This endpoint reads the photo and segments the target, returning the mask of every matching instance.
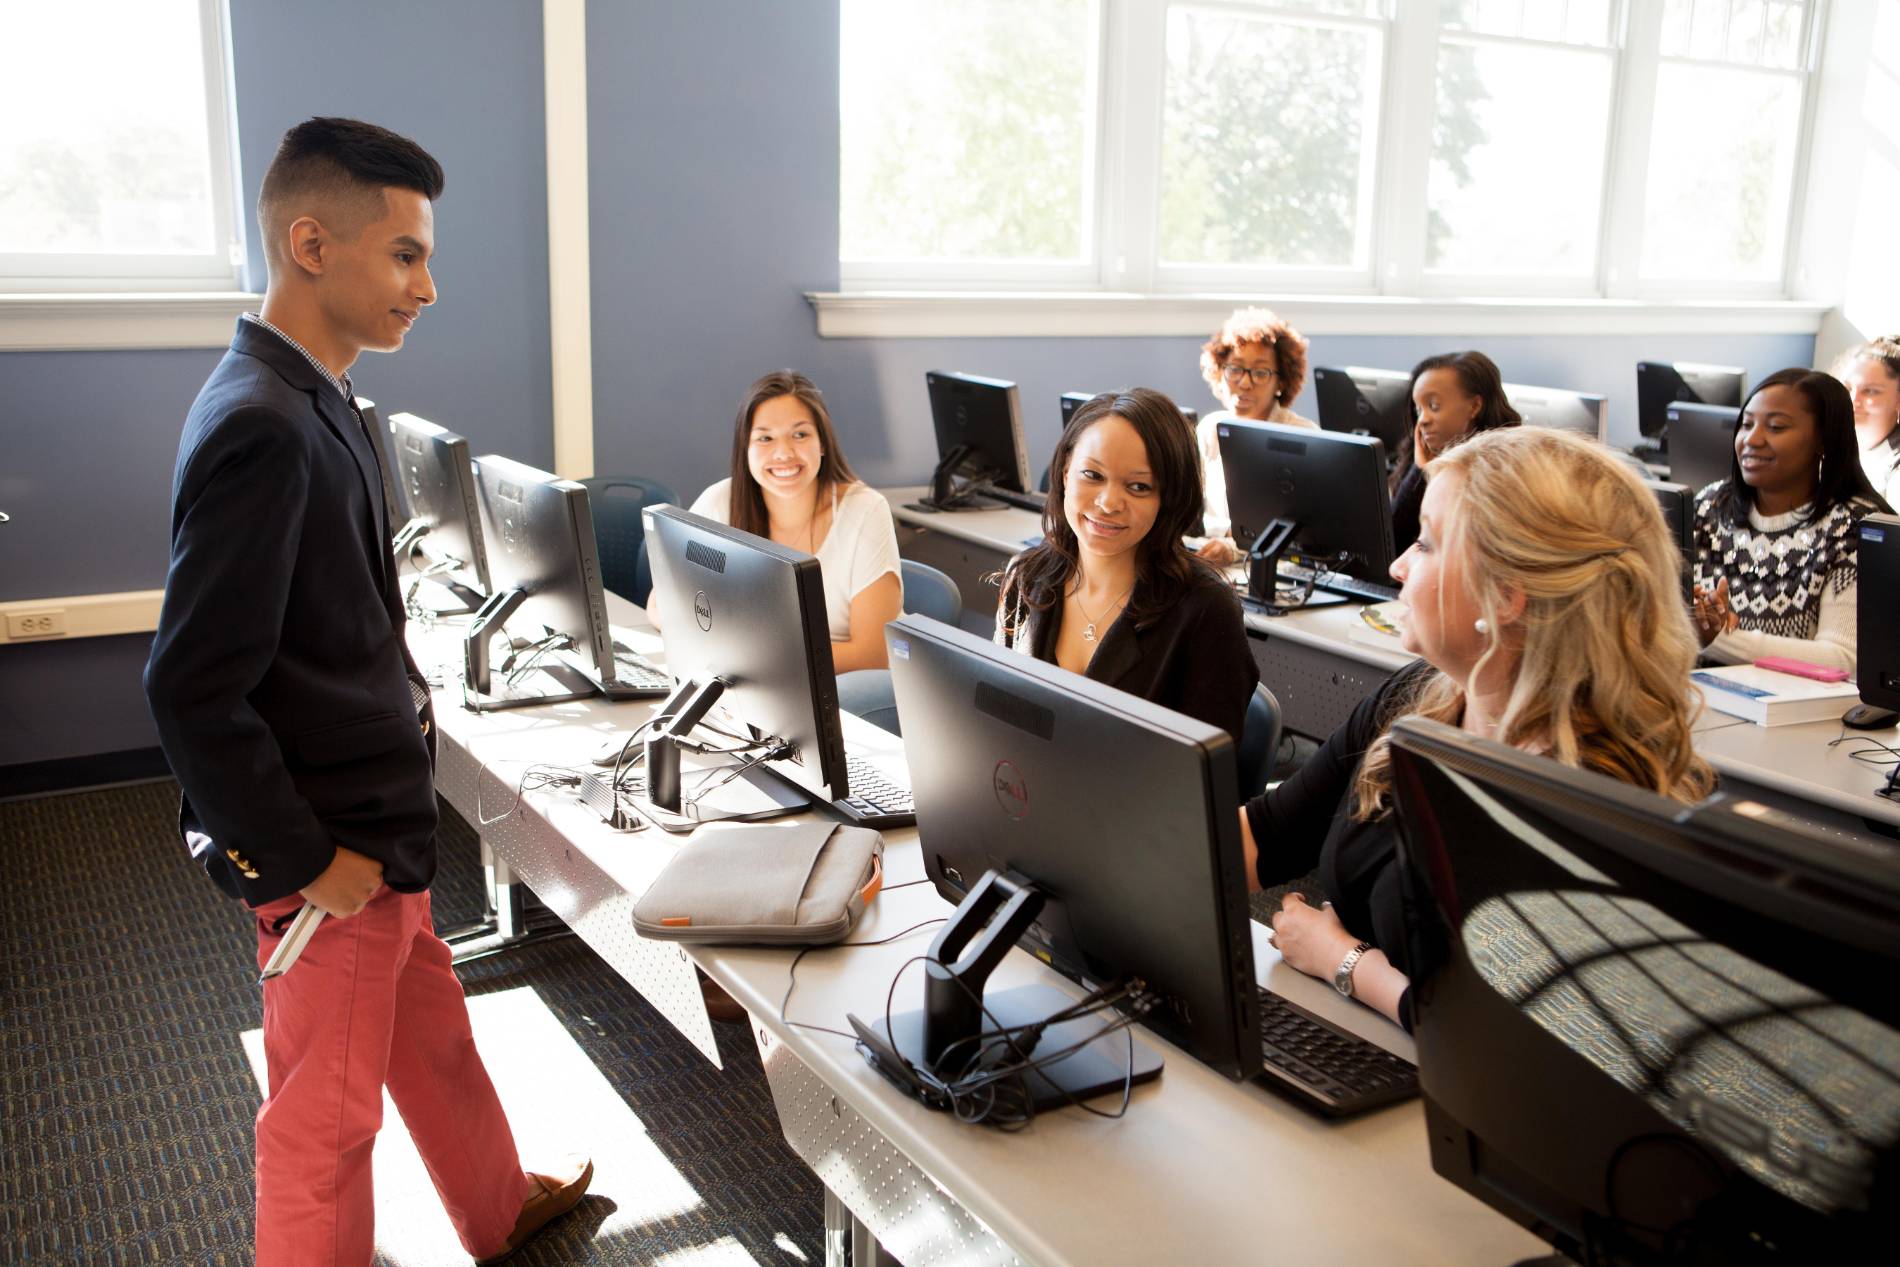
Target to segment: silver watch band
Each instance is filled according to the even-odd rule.
[[[1363,955],[1372,948],[1371,943],[1362,940],[1344,957],[1334,975],[1333,980],[1334,987],[1343,997],[1350,998],[1354,997],[1353,982],[1353,972]]]

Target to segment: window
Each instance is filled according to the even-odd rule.
[[[1665,0],[1644,209],[1641,272],[1643,279],[1744,280],[1775,284],[1782,276],[1803,116],[1808,15],[1802,3],[1761,0]]]
[[[1595,283],[1616,66],[1607,0],[1454,0],[1446,5],[1437,53],[1424,263],[1428,271],[1469,278],[1532,277],[1581,289]]]
[[[0,11],[0,43],[13,53],[0,80],[0,248],[0,291],[234,289],[238,264],[220,0],[62,0],[57,4],[10,4]],[[84,85],[73,84],[74,59],[57,51],[84,49]]]
[[[1819,40],[1814,0],[843,0],[840,271],[846,288],[1091,289],[1142,292],[1279,291],[1463,295],[1768,296],[1783,294]]]

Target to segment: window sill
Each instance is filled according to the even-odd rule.
[[[1782,300],[1665,301],[1585,299],[1423,299],[1382,296],[1276,296],[1201,294],[925,292],[861,291],[807,293],[822,338],[1096,337],[1206,337],[1238,306],[1265,302],[1305,335],[1451,336],[1518,335],[1815,334],[1831,304]]]
[[[223,348],[229,344],[238,314],[260,308],[262,296],[240,292],[171,293],[67,294],[0,294],[0,351],[167,349]]]

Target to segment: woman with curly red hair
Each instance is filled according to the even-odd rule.
[[[1232,539],[1224,470],[1217,443],[1218,424],[1235,418],[1312,428],[1318,424],[1292,412],[1291,405],[1303,388],[1307,361],[1307,340],[1271,310],[1261,306],[1235,310],[1201,350],[1200,371],[1223,408],[1200,418],[1196,431],[1203,468],[1205,510],[1202,528],[1207,540],[1196,553],[1221,567],[1238,560],[1242,550]]]

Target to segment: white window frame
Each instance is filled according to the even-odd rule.
[[[1378,297],[1388,312],[1414,302],[1437,306],[1474,299],[1545,300],[1595,306],[1682,304],[1692,326],[1708,318],[1708,304],[1795,301],[1829,0],[1807,0],[1800,66],[1793,69],[1751,68],[1758,73],[1802,76],[1802,113],[1780,274],[1773,280],[1737,283],[1711,279],[1643,279],[1640,270],[1652,114],[1660,65],[1707,60],[1661,56],[1662,5],[1654,0],[1617,0],[1610,14],[1610,40],[1602,46],[1527,37],[1444,31],[1460,41],[1558,47],[1596,52],[1611,59],[1611,93],[1595,267],[1577,278],[1460,275],[1426,270],[1424,218],[1441,25],[1438,0],[1387,0],[1383,19],[1320,14],[1263,0],[1097,0],[1099,54],[1090,71],[1097,104],[1088,148],[1097,168],[1092,191],[1094,214],[1083,235],[1094,244],[1094,258],[1076,265],[862,262],[840,260],[840,292],[811,297],[822,308],[851,296],[878,296],[886,306],[901,296],[987,292],[1006,304],[1012,296],[1047,307],[1037,296],[1095,292],[1127,312],[1131,300],[1164,304],[1189,296]],[[1158,213],[1167,12],[1170,2],[1327,26],[1382,29],[1382,68],[1371,195],[1372,238],[1369,268],[1289,269],[1254,266],[1160,265]]]
[[[21,253],[0,254],[0,295],[33,296],[215,292],[237,292],[244,260],[243,219],[238,215],[235,172],[236,128],[225,0],[198,0],[213,216],[213,250],[200,255],[61,254]]]

